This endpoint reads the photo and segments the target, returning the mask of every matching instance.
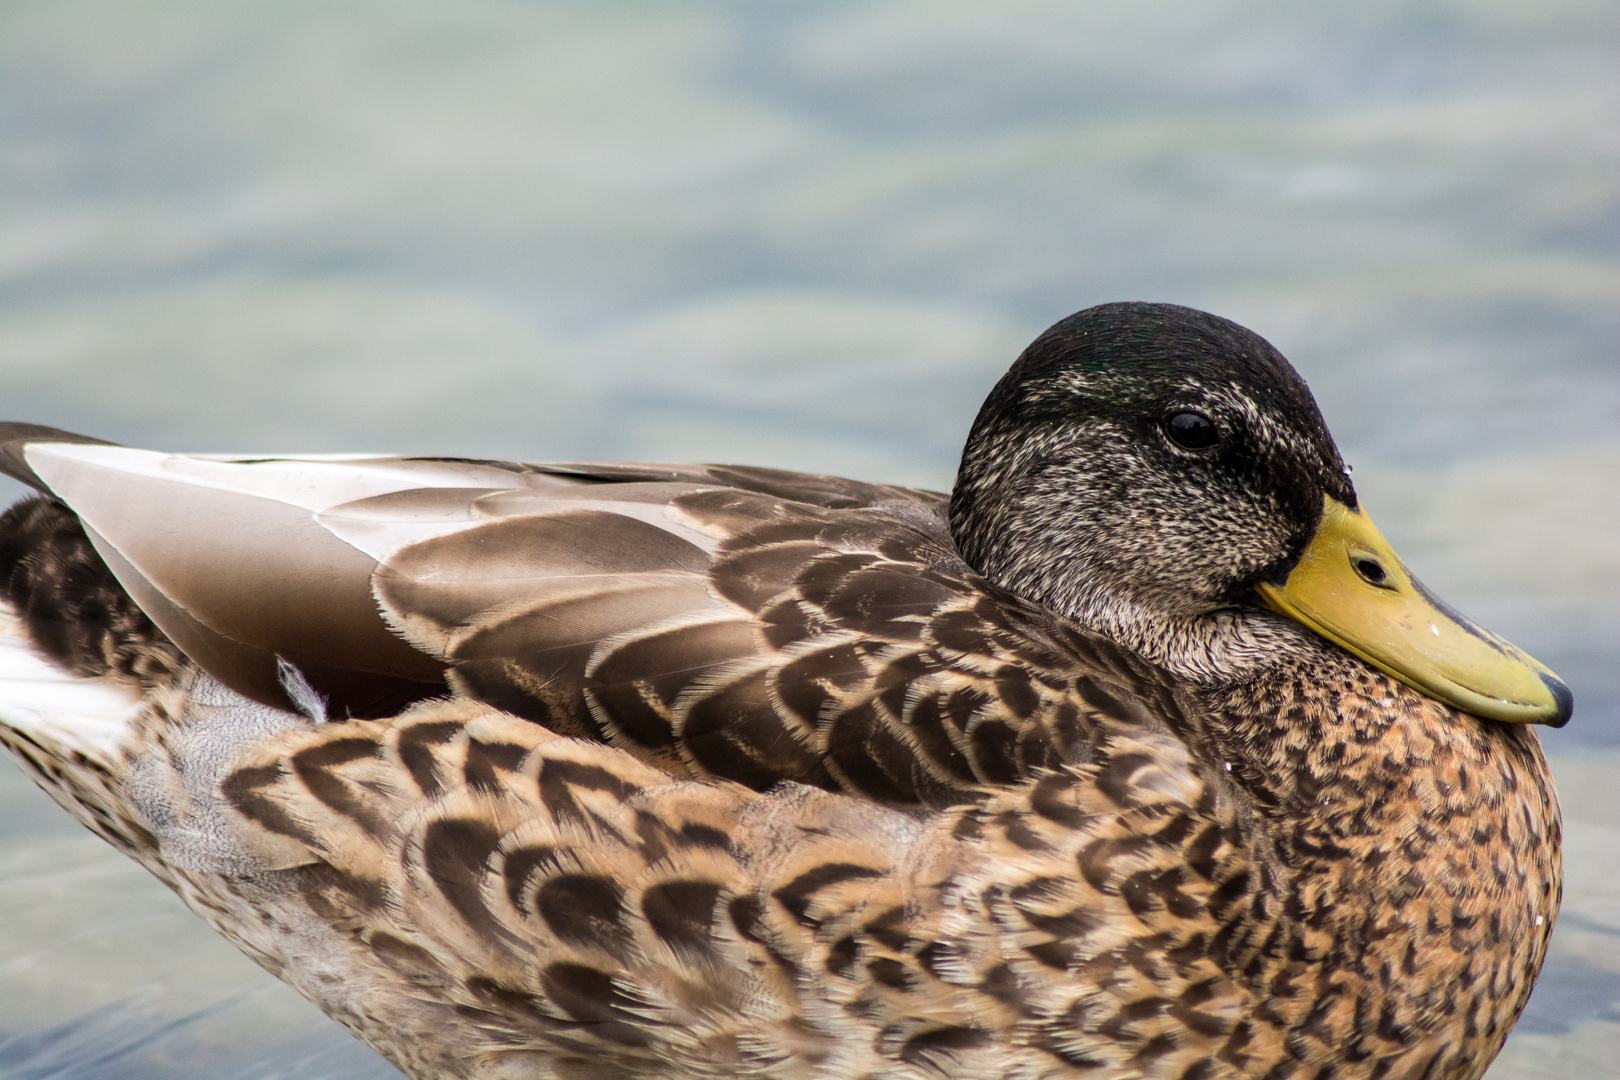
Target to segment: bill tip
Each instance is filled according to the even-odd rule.
[[[1573,713],[1573,696],[1568,686],[1559,679],[1547,673],[1541,673],[1540,677],[1553,697],[1556,708],[1556,714],[1546,722],[1549,726],[1560,728],[1567,724]]]

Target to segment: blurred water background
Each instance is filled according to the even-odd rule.
[[[766,2],[56,1],[0,5],[0,413],[128,443],[178,450],[380,450],[504,457],[744,461],[946,488],[977,403],[1025,342],[1067,312],[1116,298],[1178,301],[1232,317],[1275,342],[1311,383],[1372,515],[1430,587],[1566,675],[1578,697],[1571,727],[1545,734],[1566,811],[1568,893],[1547,971],[1491,1079],[1610,1077],[1620,1065],[1620,285],[1620,7],[1606,0],[1203,0]],[[0,766],[0,1077],[247,1079],[398,1076],[379,1059],[224,944],[155,883],[76,826],[9,766]]]

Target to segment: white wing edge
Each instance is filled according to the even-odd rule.
[[[26,445],[25,460],[55,493],[105,535],[114,523],[98,520],[94,508],[119,475],[266,499],[310,511],[327,531],[381,562],[403,546],[470,528],[486,519],[464,505],[425,511],[414,508],[382,510],[352,505],[374,497],[432,488],[479,488],[525,494],[529,489],[514,473],[474,463],[431,460],[404,462],[387,455],[323,454],[270,456],[173,454],[107,445],[39,442]],[[715,555],[720,537],[692,527],[675,509],[661,504],[592,498],[589,485],[572,497],[559,493],[550,501],[550,513],[596,509],[646,521]]]
[[[440,467],[412,468],[382,456],[330,455],[279,456],[255,459],[236,456],[170,454],[108,445],[39,442],[28,444],[23,452],[28,464],[45,483],[70,506],[75,503],[75,490],[95,474],[120,473],[270,499],[316,512],[345,503],[414,488],[439,487],[489,487],[490,469],[439,463]]]

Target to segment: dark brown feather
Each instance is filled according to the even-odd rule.
[[[11,605],[23,620],[32,642],[65,669],[90,679],[112,673],[144,686],[162,685],[172,679],[184,661],[180,652],[120,585],[95,550],[77,516],[60,502],[46,497],[31,497],[12,505],[0,518],[0,598]]]

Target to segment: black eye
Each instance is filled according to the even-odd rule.
[[[1196,450],[1206,449],[1213,446],[1220,440],[1214,424],[1206,417],[1200,414],[1191,412],[1181,412],[1170,416],[1166,422],[1166,430],[1172,441],[1184,448]]]

